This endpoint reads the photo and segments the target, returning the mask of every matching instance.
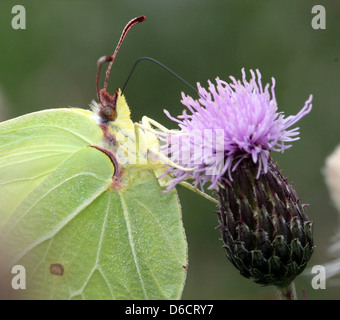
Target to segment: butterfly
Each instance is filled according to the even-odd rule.
[[[150,153],[159,154],[159,140],[152,131],[148,118],[142,119],[140,126],[131,120],[129,107],[120,89],[111,94],[106,91],[111,68],[120,47],[128,31],[136,24],[144,21],[146,17],[142,16],[131,20],[124,29],[113,55],[101,57],[98,61],[97,83],[96,87],[98,102],[92,101],[90,110],[71,108],[50,109],[28,114],[0,123],[0,251],[3,275],[9,286],[14,277],[11,273],[13,265],[23,265],[25,272],[26,289],[13,292],[15,298],[48,299],[180,299],[185,280],[188,261],[186,240],[181,218],[181,206],[175,189],[165,193],[163,186],[170,177],[157,178],[165,172],[163,159],[155,156],[150,158]],[[104,62],[109,62],[103,89],[99,87],[100,69]]]

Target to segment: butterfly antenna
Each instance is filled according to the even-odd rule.
[[[123,93],[128,83],[128,82],[132,75],[136,67],[140,61],[144,61],[144,60],[153,62],[154,63],[160,66],[169,72],[178,79],[188,86],[193,90],[199,95],[199,94],[198,90],[180,76],[168,67],[163,64],[155,59],[154,59],[150,57],[142,57],[138,59],[137,59],[131,70],[125,83],[122,89],[122,93]]]
[[[99,80],[101,65],[105,62],[111,61],[106,72],[106,74],[104,84],[104,90],[106,91],[107,89],[110,73],[113,63],[121,45],[126,35],[131,28],[136,24],[144,21],[147,18],[144,16],[139,16],[129,21],[125,27],[121,35],[120,39],[112,56],[104,56],[99,59],[97,63],[97,71],[96,84],[97,96],[99,100],[100,98]]]

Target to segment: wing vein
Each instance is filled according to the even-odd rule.
[[[152,211],[147,208],[140,200],[136,200],[139,204],[141,206],[151,215],[153,220],[151,221],[156,221],[166,238],[169,244],[169,246],[171,250],[174,254],[176,258],[177,261],[182,265],[183,265],[183,263],[180,259],[175,250],[172,239],[171,239],[161,223],[160,222],[158,218],[154,215]]]
[[[132,233],[132,230],[130,220],[128,213],[129,211],[122,193],[120,193],[123,209],[125,221],[126,223],[128,234],[129,243],[131,248],[136,267],[138,275],[139,276],[143,291],[146,298],[148,300],[148,296],[145,287],[144,281],[142,277],[140,268],[135,248],[135,245]]]
[[[79,213],[85,208],[88,206],[97,198],[104,192],[107,190],[108,185],[106,184],[105,184],[94,193],[92,197],[84,201],[76,208],[63,220],[53,228],[50,232],[46,233],[46,234],[30,244],[25,250],[17,256],[15,257],[14,261],[19,261],[28,252],[38,245],[44,241],[49,239],[53,237],[55,235],[68,223]]]
[[[56,128],[66,132],[70,133],[75,136],[88,143],[91,144],[91,142],[85,137],[76,133],[76,132],[60,126],[54,125],[36,125],[32,126],[28,126],[22,127],[15,129],[6,131],[6,135],[13,132],[27,131],[27,129],[34,128],[34,129],[39,128]],[[0,147],[2,147],[7,145],[3,145]],[[0,136],[3,137],[3,135]],[[46,132],[48,132],[47,130]]]

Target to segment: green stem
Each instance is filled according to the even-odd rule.
[[[276,287],[276,291],[277,295],[280,300],[297,300],[297,296],[294,282],[291,282],[288,286],[284,287]]]

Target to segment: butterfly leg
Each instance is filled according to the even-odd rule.
[[[165,164],[183,171],[188,172],[198,169],[198,167],[189,168],[183,167],[177,164],[171,160],[165,155],[158,151],[156,151],[150,148],[148,148],[148,151],[152,153]]]
[[[140,123],[135,123],[135,125],[143,130],[153,133],[156,137],[164,133],[165,135],[174,131],[168,129],[154,120],[145,116],[143,116],[141,125]],[[171,160],[166,155],[162,154],[159,150],[159,146],[158,145],[158,150],[156,150],[150,146],[147,145],[146,147],[149,153],[152,153],[160,160],[165,164],[186,172],[189,172],[198,169],[198,167],[194,167],[190,168],[184,167],[177,164]],[[152,125],[160,130],[161,131],[154,130],[152,127]]]
[[[176,133],[176,135],[186,135],[185,133],[181,133],[177,130],[172,130],[168,129],[164,126],[158,122],[146,116],[143,116],[142,119],[142,123],[140,124],[138,124],[138,126],[145,130],[152,132],[157,135],[161,135],[165,136],[169,134]],[[152,126],[156,127],[158,130],[153,129]]]
[[[185,181],[180,181],[179,184],[188,189],[198,194],[208,200],[216,204],[219,204],[219,201],[211,196],[202,191],[195,187],[191,184]]]

